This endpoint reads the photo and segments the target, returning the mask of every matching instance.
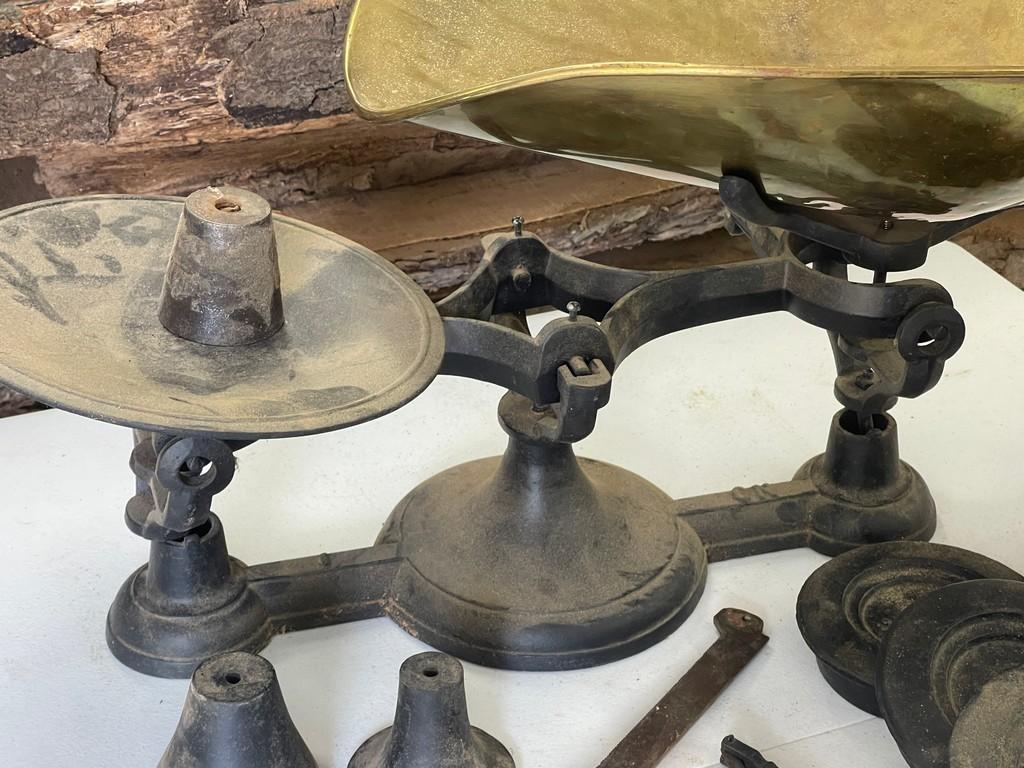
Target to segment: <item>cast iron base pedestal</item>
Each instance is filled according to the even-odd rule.
[[[545,411],[533,411],[522,397],[508,395],[499,411],[510,440],[505,456],[457,466],[425,482],[399,504],[375,547],[249,567],[229,557],[220,521],[212,514],[208,525],[177,540],[152,542],[150,563],[131,576],[108,614],[108,644],[122,663],[150,675],[186,678],[201,660],[224,651],[259,649],[275,634],[387,615],[429,644],[471,661],[501,668],[539,670],[571,669],[604,663],[640,651],[671,633],[692,612],[705,584],[707,563],[807,545],[830,555],[875,542],[930,538],[935,528],[935,505],[921,476],[899,459],[895,419],[877,414],[866,431],[851,410],[832,419],[826,453],[808,462],[793,481],[674,501],[644,479],[615,466],[575,457],[571,446],[542,437]],[[152,469],[135,463],[136,474],[150,477]]]
[[[866,544],[905,540],[929,540],[937,528],[935,504],[926,483],[914,469],[899,458],[897,424],[890,414],[876,414],[869,429],[862,429],[854,411],[841,411],[835,416],[830,427],[826,452],[804,464],[791,482],[746,488],[678,501],[677,512],[693,526],[706,545],[711,562],[806,546],[832,556]]]
[[[399,504],[378,543],[395,543],[403,562],[391,587],[389,613],[401,626],[436,648],[476,663],[514,669],[545,670],[593,666],[637,653],[664,638],[688,617],[703,591],[708,566],[704,546],[691,527],[673,513],[671,498],[646,480],[621,468],[576,457],[571,445],[531,435],[535,423],[547,417],[519,395],[505,396],[498,415],[511,440],[503,457],[472,462],[448,470],[420,485]]]
[[[120,590],[108,614],[106,634],[108,645],[115,656],[124,664],[143,673],[160,677],[185,678],[190,676],[199,662],[216,655],[234,651],[258,651],[271,640],[274,629],[264,603],[249,586],[247,566],[229,557],[220,519],[213,515],[205,528],[178,541],[151,541],[150,562],[132,575]]]

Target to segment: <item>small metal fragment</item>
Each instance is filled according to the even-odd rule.
[[[730,735],[723,740],[721,747],[722,751],[721,764],[727,768],[779,768],[776,764],[765,759],[761,753]]]
[[[577,301],[570,301],[567,305],[566,310],[571,321],[575,321],[582,310],[581,304]]]
[[[730,608],[718,613],[713,621],[721,636],[716,642],[614,749],[597,768],[653,768],[694,724],[728,685],[769,641],[763,633],[763,620],[748,612]]]
[[[523,217],[519,216],[515,216],[512,221],[513,225],[514,236],[518,238],[522,237],[523,233],[524,224],[525,224]]]
[[[592,373],[590,366],[584,358],[580,356],[573,356],[568,362],[569,367],[575,377],[586,376]]]
[[[862,391],[866,391],[876,384],[876,372],[870,368],[866,368],[858,374],[855,380],[855,386]]]

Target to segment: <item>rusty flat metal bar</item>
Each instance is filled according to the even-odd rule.
[[[720,611],[713,620],[720,637],[696,663],[612,751],[597,768],[653,768],[695,723],[714,701],[768,642],[768,637],[763,634],[763,621],[752,613],[732,608]]]

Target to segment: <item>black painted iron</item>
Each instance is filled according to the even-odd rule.
[[[230,653],[209,659],[197,667],[193,675],[179,725],[157,768],[316,768],[316,762],[297,730],[287,710],[274,669],[264,658],[248,653]]]
[[[878,700],[890,730],[911,768],[946,768],[951,764],[950,744],[960,720],[971,708],[971,703],[985,693],[985,687],[1013,670],[1024,668],[1024,581],[986,579],[949,585],[922,597],[900,614],[882,643],[876,681]],[[958,736],[958,752],[980,755],[977,734],[971,727],[975,715]],[[1019,718],[1015,737],[1020,739]],[[981,702],[981,710],[993,705]]]
[[[703,591],[708,566],[704,546],[691,527],[673,513],[671,498],[639,476],[608,464],[576,458],[568,438],[558,436],[557,417],[547,409],[536,410],[528,399],[512,392],[503,398],[498,414],[510,440],[505,456],[461,465],[425,482],[401,501],[378,542],[394,545],[403,562],[390,589],[389,615],[423,641],[470,661],[505,668],[543,670],[590,666],[631,655],[671,633],[691,613]],[[588,374],[607,381],[607,374]]]
[[[64,374],[40,367],[29,382],[0,356],[0,375],[57,405],[143,429],[130,462],[138,485],[125,513],[129,529],[151,541],[150,562],[126,582],[109,613],[107,638],[118,659],[150,675],[185,676],[211,653],[261,647],[276,633],[387,615],[441,649],[487,664],[520,669],[566,669],[601,663],[640,651],[664,637],[686,618],[701,594],[708,562],[803,546],[833,555],[869,542],[930,538],[935,528],[935,506],[923,479],[899,458],[896,424],[888,412],[901,397],[917,397],[937,384],[945,362],[964,343],[965,327],[946,290],[931,281],[853,283],[847,276],[848,264],[868,265],[882,252],[890,269],[918,264],[924,245],[951,235],[959,225],[937,225],[926,238],[867,240],[817,215],[781,211],[743,179],[725,180],[722,191],[737,230],[748,234],[762,258],[734,265],[656,274],[594,265],[552,251],[522,228],[488,240],[482,265],[463,287],[439,305],[446,348],[441,356],[438,312],[391,266],[350,242],[286,219],[275,218],[276,247],[260,205],[240,192],[199,192],[191,211],[168,199],[102,198],[14,211],[25,231],[43,229],[56,218],[82,242],[68,253],[88,265],[108,238],[122,238],[126,262],[145,274],[131,283],[89,280],[88,288],[118,322],[120,346],[150,362],[123,366],[124,378],[146,370],[147,395],[131,409],[92,392],[84,399],[70,391]],[[576,458],[571,445],[589,434],[609,397],[614,371],[639,347],[661,336],[710,323],[782,310],[829,332],[837,364],[835,392],[842,409],[829,428],[826,450],[787,482],[675,501],[639,477],[613,466]],[[495,383],[510,390],[498,412],[510,442],[505,456],[456,467],[420,485],[399,505],[374,547],[250,567],[230,558],[211,500],[232,478],[235,452],[256,439],[337,429],[385,414],[420,392],[437,372]],[[376,355],[375,334],[386,324],[387,360],[377,360],[372,378],[337,387],[363,353]],[[247,263],[238,232],[259,264],[251,288],[223,296],[224,273]],[[359,278],[343,292],[345,310],[321,321],[314,311],[336,287],[338,264]],[[525,331],[525,312],[552,305],[569,311],[535,336]],[[57,338],[39,295],[32,306],[0,296]],[[272,252],[277,249],[287,323],[280,332]],[[219,271],[206,257],[223,246],[237,259]],[[393,322],[379,316],[374,291],[386,293]],[[147,222],[148,229],[124,231],[125,210]],[[279,397],[252,392],[253,381],[270,383]],[[75,311],[77,304],[64,294],[55,310]],[[298,383],[282,360],[301,360]],[[184,379],[195,393],[175,400]],[[129,315],[118,315],[127,297],[133,298]],[[36,254],[41,271],[53,262]]]
[[[767,243],[772,239],[765,230],[792,233],[844,253],[849,262],[873,271],[898,272],[917,268],[925,263],[929,248],[948,239],[963,230],[997,215],[998,211],[979,215],[971,218],[936,223],[903,219],[898,226],[886,227],[888,222],[834,213],[824,209],[819,211],[781,201],[763,193],[758,183],[745,177],[734,175],[724,177],[719,184],[721,198],[737,219],[739,228],[747,230],[758,243]]]
[[[514,761],[506,748],[492,736],[469,724],[463,669],[457,660],[440,653],[424,653],[410,658],[401,666],[397,707],[393,726],[378,733],[362,745],[349,762],[349,768],[514,768]]]
[[[816,655],[820,671],[833,689],[853,705],[876,716],[883,716],[877,701],[875,687],[880,645],[889,629],[905,609],[927,594],[951,584],[980,579],[1023,580],[1022,576],[1006,566],[982,555],[953,547],[921,542],[895,542],[862,547],[839,556],[820,567],[806,582],[797,600],[797,621],[805,641]]]
[[[742,742],[730,735],[723,740],[721,747],[722,752],[720,762],[726,768],[779,768],[776,764],[765,759],[762,754],[752,747]]]
[[[221,521],[209,511],[213,495],[226,488],[236,468],[233,451],[243,445],[206,438],[173,438],[137,430],[131,466],[136,475],[138,493],[128,503],[125,517],[130,530],[150,540],[150,561],[131,576],[118,593],[107,619],[107,643],[116,657],[130,667],[146,674],[164,677],[188,677],[203,659],[230,651],[257,651],[268,643],[274,631],[267,609],[249,584],[245,565],[229,557]]]

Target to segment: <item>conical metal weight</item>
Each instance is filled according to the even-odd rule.
[[[263,341],[274,335],[284,324],[280,271],[271,208],[267,200],[241,189],[208,187],[191,194],[185,201],[165,275],[159,310],[160,321],[168,331],[183,339],[214,346],[241,346]]]
[[[248,653],[237,652],[218,656],[204,662],[195,670],[178,727],[157,768],[316,768],[317,764],[298,732],[288,712],[272,665],[261,657]]]
[[[514,768],[514,761],[503,745],[491,736],[469,724],[462,665],[456,660],[441,653],[425,653],[409,658],[401,667],[398,700],[394,725],[370,738],[356,753],[349,763],[349,768]]]

